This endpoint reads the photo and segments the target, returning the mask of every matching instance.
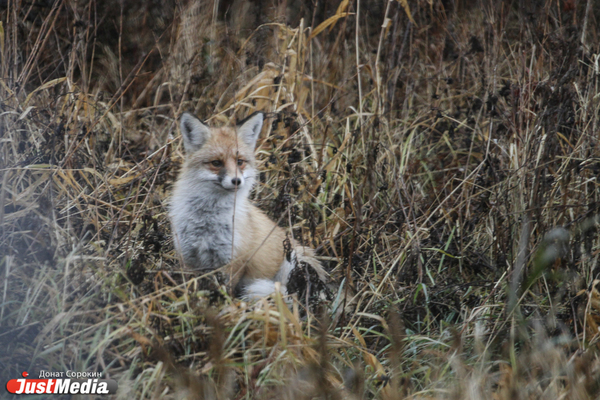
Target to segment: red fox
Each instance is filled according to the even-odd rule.
[[[326,278],[326,274],[319,262],[314,257],[312,249],[293,245],[291,260],[287,259],[284,249],[285,232],[266,216],[263,212],[250,202],[248,197],[256,179],[255,146],[263,124],[263,113],[255,113],[233,128],[228,127],[210,128],[193,115],[184,112],[179,121],[186,155],[181,172],[175,184],[169,211],[177,249],[187,267],[196,270],[207,271],[227,266],[230,287],[247,299],[267,296],[275,291],[275,282],[280,282],[284,292],[295,258],[311,266],[323,282]]]

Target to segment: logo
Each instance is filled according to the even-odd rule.
[[[6,388],[9,393],[16,394],[87,394],[100,395],[115,394],[117,390],[117,382],[112,379],[102,379],[102,372],[76,372],[72,371],[62,372],[53,372],[41,370],[38,379],[28,379],[29,375],[26,371],[22,373],[23,379],[12,379],[7,382]]]

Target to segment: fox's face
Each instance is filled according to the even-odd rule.
[[[245,193],[249,192],[254,182],[255,174],[255,158],[254,153],[256,142],[261,130],[263,122],[263,114],[259,113],[252,115],[235,128],[224,127],[218,128],[209,128],[194,116],[188,113],[183,113],[180,124],[186,155],[184,170],[185,175],[194,182],[214,184],[217,189],[225,192],[234,192],[243,189]]]

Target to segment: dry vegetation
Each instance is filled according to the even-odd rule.
[[[497,1],[493,0],[323,1],[298,0],[146,1],[0,0],[0,381],[18,377],[22,371],[101,371],[119,382],[119,398],[376,399],[587,399],[600,398],[600,243],[597,226],[599,213],[600,7],[592,0]],[[218,273],[202,276],[183,270],[172,243],[166,206],[183,154],[176,118],[186,109],[214,124],[233,123],[258,109],[267,113],[268,121],[260,139],[261,178],[253,196],[257,204],[317,251],[332,278],[329,302],[303,297],[303,273],[296,274],[297,297],[289,308],[280,296],[248,305],[227,294]]]

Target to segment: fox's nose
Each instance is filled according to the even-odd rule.
[[[231,183],[235,186],[239,186],[241,183],[241,179],[239,177],[235,177],[231,179]]]

